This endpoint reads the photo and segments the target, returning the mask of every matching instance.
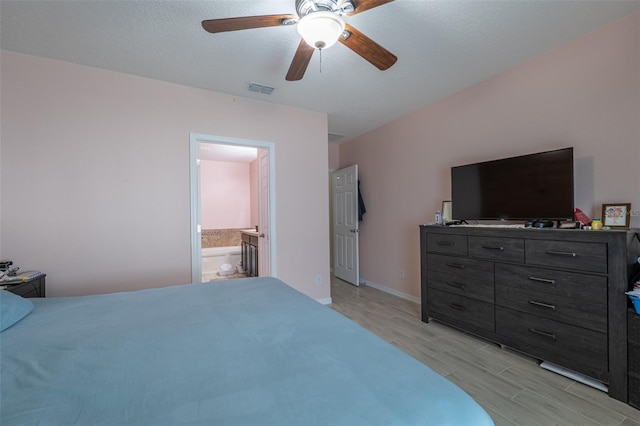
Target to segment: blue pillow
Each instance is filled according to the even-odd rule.
[[[5,290],[0,290],[0,332],[1,332],[18,322],[28,315],[33,310],[33,303],[29,300]]]

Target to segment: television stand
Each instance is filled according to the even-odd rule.
[[[447,226],[458,225],[467,224],[469,223],[465,220],[455,220],[447,222],[444,224]]]
[[[554,226],[554,221],[550,220],[531,220],[526,222],[525,227],[530,228],[553,228]],[[556,227],[559,227],[559,222],[558,220],[558,226]]]
[[[551,228],[515,228],[460,226],[438,226],[420,225],[421,275],[421,320],[427,322],[434,319],[545,361],[558,365],[606,384],[611,397],[627,403],[629,388],[627,378],[627,316],[628,300],[624,293],[628,288],[628,268],[640,255],[640,243],[633,238],[637,230],[602,230],[597,232]]]

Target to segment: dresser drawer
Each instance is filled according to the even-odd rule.
[[[468,240],[469,257],[494,260],[524,263],[524,239],[487,237],[478,237],[470,236]]]
[[[531,355],[546,360],[562,365],[569,366],[573,370],[604,380],[607,376],[608,364],[607,347],[608,341],[606,334],[584,329],[583,328],[501,307],[496,307],[496,333],[502,337],[504,343]]]
[[[560,271],[529,266],[501,264],[495,264],[495,285],[506,286],[515,289],[553,295],[575,299],[577,305],[584,301],[606,305],[607,301],[608,281],[607,277]]]
[[[640,376],[634,376],[630,375],[628,378],[628,390],[629,388],[628,400],[628,404],[640,410]]]
[[[476,278],[453,274],[434,271],[428,271],[428,287],[468,297],[473,299],[482,300],[490,303],[494,303],[494,285],[492,280],[483,280]]]
[[[640,378],[640,344],[628,343],[628,371],[630,374],[634,374]]]
[[[467,236],[440,234],[427,234],[427,252],[450,254],[464,256],[468,255]]]
[[[448,317],[455,321],[461,321],[486,330],[494,331],[495,327],[494,312],[494,305],[462,296],[429,288],[427,293],[428,297],[427,301],[428,307],[433,317],[445,321]]]
[[[546,293],[540,293],[502,285],[496,285],[495,294],[497,305],[565,323],[603,333],[607,333],[607,303],[578,301],[574,299]]]
[[[604,243],[594,243],[562,241],[540,240],[526,240],[525,245],[525,255],[526,263],[535,265],[550,266],[576,270],[603,273],[607,273],[607,245]]]
[[[7,287],[7,290],[11,292],[24,298],[34,298],[45,297],[41,292],[41,278],[36,278],[36,279],[18,284],[12,285]]]
[[[427,262],[428,270],[442,272],[466,277],[479,279],[493,283],[494,266],[492,262],[472,259],[447,256],[432,254],[427,254]]]

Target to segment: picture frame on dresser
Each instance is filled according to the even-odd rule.
[[[452,213],[452,201],[447,200],[442,202],[442,215],[443,223],[445,223],[449,222],[453,220]]]
[[[602,219],[603,225],[615,229],[629,229],[630,225],[631,211],[631,203],[617,203],[613,204],[602,204]]]

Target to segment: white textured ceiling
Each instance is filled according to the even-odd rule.
[[[328,113],[329,132],[345,135],[340,142],[350,139],[490,77],[638,10],[640,1],[513,0],[509,1],[399,0],[348,18],[347,22],[395,54],[399,61],[387,71],[380,71],[339,43],[322,53],[322,72],[316,51],[303,80],[289,83],[284,78],[299,42],[295,26],[264,28],[216,34],[205,33],[200,23],[206,19],[269,14],[295,13],[295,0],[185,1],[82,1],[55,1],[0,0],[0,48],[167,81],[268,102],[283,104]],[[268,95],[247,91],[250,81],[275,87],[273,94]]]

